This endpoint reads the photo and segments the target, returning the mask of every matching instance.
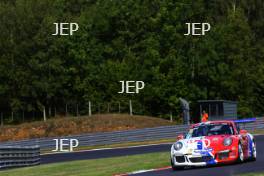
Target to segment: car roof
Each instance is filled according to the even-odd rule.
[[[193,124],[192,123],[191,128],[193,128],[201,125],[214,124],[234,124],[234,121],[230,120],[218,120],[214,121],[210,121],[204,122]]]

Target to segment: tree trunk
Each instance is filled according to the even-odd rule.
[[[25,113],[23,109],[22,114],[22,120],[24,123],[25,119]]]
[[[12,110],[11,115],[11,122],[15,121],[14,120],[14,112]]]
[[[65,110],[65,115],[67,118],[68,114],[68,105],[66,103]]]
[[[4,125],[3,112],[1,112],[1,126],[5,126]]]
[[[236,10],[236,0],[234,0],[232,4],[233,8],[233,11],[235,14]]]
[[[78,118],[79,116],[79,107],[77,103],[76,108],[76,114]]]
[[[56,118],[57,113],[56,106],[54,108],[54,115]]]
[[[51,107],[49,107],[49,112],[48,116],[51,117]]]
[[[35,120],[35,111],[32,111],[33,121]]]

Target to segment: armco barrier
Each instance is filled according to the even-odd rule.
[[[28,147],[10,146],[6,146],[4,147],[0,147],[0,169],[7,168],[15,167],[30,166],[36,165],[40,164],[40,150],[39,146]]]
[[[77,139],[79,142],[79,146],[83,147],[86,146],[90,146],[107,145],[119,143],[131,142],[150,141],[164,139],[175,138],[179,134],[187,132],[188,126],[186,125],[177,125],[175,126],[165,126],[152,128],[148,128],[135,130],[108,132],[101,133],[87,134],[69,136],[57,138],[55,139]],[[39,138],[41,139],[26,140],[20,141],[16,141],[1,143],[0,146],[26,146],[39,145],[42,150],[51,150],[55,149],[55,143],[54,138]],[[241,124],[241,127],[247,130],[251,130],[264,129],[264,118],[257,118],[255,122]]]

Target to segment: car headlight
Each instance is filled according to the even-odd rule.
[[[228,137],[229,138],[225,138],[223,142],[223,145],[226,146],[230,146],[232,143],[232,138]]]
[[[181,142],[176,142],[173,146],[176,151],[180,150],[181,148],[182,150],[183,144],[182,142]]]

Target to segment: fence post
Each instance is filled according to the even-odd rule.
[[[57,112],[56,106],[55,105],[54,110],[54,115],[56,118]]]
[[[14,112],[12,110],[11,115],[11,122],[15,121],[14,120]]]
[[[67,118],[68,114],[68,106],[66,102],[65,111],[65,115]]]
[[[32,111],[33,121],[35,120],[35,111],[34,110]]]
[[[22,111],[22,120],[24,123],[25,119],[25,113],[23,109]]]
[[[45,123],[46,121],[46,113],[45,106],[43,106],[43,117]]]
[[[90,117],[92,113],[91,112],[91,101],[88,102],[89,108],[89,115]]]
[[[110,103],[108,103],[108,113],[110,113]]]
[[[130,116],[133,116],[133,111],[132,102],[133,101],[129,100],[129,106],[130,112]]]
[[[174,121],[173,120],[172,117],[173,119],[172,115],[172,111],[170,111],[170,122]]]
[[[79,116],[79,109],[78,104],[77,102],[76,109],[76,114],[78,118]]]
[[[119,103],[118,101],[119,111],[119,115],[121,112],[120,101]]]
[[[5,126],[4,125],[3,112],[1,112],[1,126]]]

